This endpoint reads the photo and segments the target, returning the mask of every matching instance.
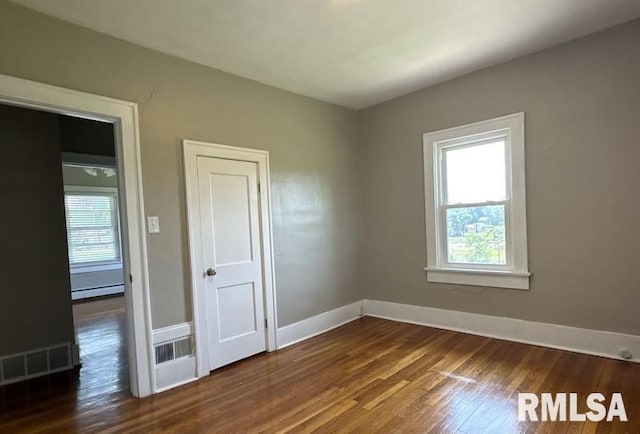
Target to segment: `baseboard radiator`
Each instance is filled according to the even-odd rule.
[[[25,380],[71,369],[73,365],[72,351],[70,343],[65,343],[57,345],[21,353],[0,357],[0,386]]]

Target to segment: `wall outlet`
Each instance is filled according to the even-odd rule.
[[[151,217],[147,217],[147,221],[148,233],[151,234],[159,233],[160,231],[159,221],[159,217],[155,216],[149,216]]]

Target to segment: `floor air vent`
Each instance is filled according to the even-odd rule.
[[[193,345],[191,335],[178,340],[155,345],[155,359],[156,365],[185,357],[193,356]]]
[[[44,375],[69,369],[72,367],[72,363],[70,346],[68,343],[55,346],[7,356],[0,358],[0,385],[12,383]]]

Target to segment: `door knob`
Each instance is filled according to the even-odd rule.
[[[208,268],[206,271],[206,275],[210,277],[215,276],[217,274],[216,270],[212,268]]]

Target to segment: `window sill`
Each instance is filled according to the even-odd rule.
[[[529,290],[529,278],[532,273],[524,272],[491,271],[485,270],[463,269],[439,268],[425,267],[428,282],[479,286],[505,288],[525,290]]]

